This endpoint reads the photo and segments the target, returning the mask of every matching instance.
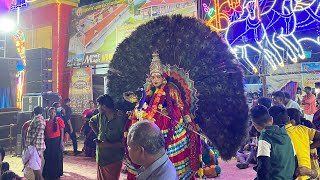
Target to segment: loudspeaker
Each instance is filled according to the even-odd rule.
[[[29,82],[46,81],[52,80],[52,70],[48,70],[44,69],[45,70],[41,70],[37,71],[37,70],[26,71],[27,77],[26,82],[27,80],[27,84]],[[36,93],[38,92],[33,92]]]
[[[15,110],[11,108],[9,109],[4,109],[4,111],[0,113],[0,126],[2,126],[10,124],[16,124],[17,120],[17,117],[18,111]],[[10,133],[10,128],[2,128],[0,131],[0,139],[7,138],[9,137]],[[0,141],[0,146],[4,148],[12,148],[8,146],[11,144],[9,142],[11,141]],[[13,127],[12,130],[12,137],[16,137],[17,132],[17,128],[15,127]],[[13,144],[15,143],[13,140]]]
[[[27,60],[27,65],[26,69],[29,70],[35,70],[48,69],[52,69],[52,62],[51,58],[46,58],[44,59],[35,59]]]
[[[50,81],[35,81],[33,82],[27,82],[26,87],[26,92],[28,93],[32,92],[34,93],[49,92],[53,90],[52,83],[52,81],[48,82]]]
[[[42,48],[40,48],[36,49],[26,50],[26,93],[37,93],[48,92],[52,91],[52,75],[53,77],[52,70],[52,50],[50,49]]]
[[[30,94],[25,94],[22,98],[22,112],[32,112],[34,107],[36,106],[40,106],[44,108],[51,107],[51,106],[54,102],[58,102],[61,100],[61,96],[57,93],[28,93]]]
[[[51,49],[43,48],[36,48],[38,49],[34,49],[26,50],[25,56],[26,54],[27,61],[32,61],[38,59],[51,59],[52,57],[52,51]]]
[[[41,94],[37,94],[33,93],[35,94],[25,94],[22,98],[22,112],[32,112],[34,107],[37,106],[41,106],[42,108],[42,104],[43,102]]]

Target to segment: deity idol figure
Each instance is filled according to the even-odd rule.
[[[149,83],[147,82],[145,86],[146,91],[144,91],[141,99],[129,116],[129,120],[125,130],[124,141],[126,145],[126,136],[131,125],[138,121],[146,119],[156,124],[161,130],[165,139],[165,146],[167,154],[174,165],[176,169],[179,179],[187,180],[190,179],[195,179],[195,173],[199,170],[200,166],[201,147],[200,142],[200,136],[190,129],[196,130],[196,126],[192,118],[193,117],[190,111],[190,102],[190,98],[182,98],[182,94],[188,94],[177,81],[173,82],[172,80],[173,72],[170,77],[168,69],[164,70],[157,52],[152,54],[152,61],[150,66]],[[128,157],[129,160],[127,164],[128,176],[128,180],[134,180],[137,174],[137,170],[139,167],[133,164]]]

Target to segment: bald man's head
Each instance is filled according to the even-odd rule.
[[[128,144],[135,146],[139,146],[144,148],[145,151],[149,154],[156,154],[160,152],[164,149],[164,138],[161,131],[158,126],[151,122],[147,120],[143,120],[136,123],[129,129],[128,138]]]

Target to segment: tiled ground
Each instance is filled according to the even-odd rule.
[[[68,156],[67,154],[64,158],[64,176],[60,179],[65,180],[92,180],[96,179],[96,164],[94,159],[86,157],[81,156]],[[218,177],[214,179],[221,180],[250,180],[254,179],[255,175],[254,169],[253,171],[251,167],[245,170],[241,170],[236,167],[236,160],[231,160],[227,162],[220,160],[220,164],[222,169],[222,174]],[[18,174],[22,176],[23,175],[22,171],[21,171],[23,167],[21,158],[8,155],[4,160],[10,163],[10,169]],[[121,174],[121,180],[124,180],[126,176],[125,174]],[[70,148],[72,147],[67,147]]]

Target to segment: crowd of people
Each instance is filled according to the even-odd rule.
[[[318,179],[320,175],[318,154],[320,145],[320,92],[316,97],[311,91],[311,87],[305,87],[305,93],[302,93],[301,88],[297,88],[297,96],[292,98],[288,92],[277,91],[273,92],[271,98],[265,97],[257,98],[256,96],[250,112],[252,127],[249,134],[251,139],[248,143],[238,151],[237,156],[239,163],[237,167],[241,169],[249,168],[249,164],[255,164],[254,168],[257,172],[257,179],[297,179],[301,180],[306,179]]]
[[[186,103],[182,100],[180,92],[175,85],[166,80],[158,54],[154,52],[150,70],[150,84],[146,89],[146,96],[143,102],[137,102],[136,108],[128,114],[116,109],[112,97],[106,94],[97,98],[97,109],[93,101],[90,102],[90,108],[84,111],[83,116],[84,124],[81,130],[86,136],[83,152],[87,156],[96,157],[97,167],[97,180],[115,180],[119,179],[122,166],[125,160],[129,180],[140,179],[165,179],[169,180],[182,179],[196,179],[196,174],[203,177],[205,172],[208,176],[216,177],[221,171],[217,159],[218,153],[206,145],[204,157],[206,165],[201,166],[201,146],[202,140],[195,132],[197,128],[190,113],[190,109],[185,107]],[[57,179],[62,176],[63,166],[64,134],[68,133],[72,141],[74,156],[79,154],[75,132],[72,125],[70,99],[66,98],[63,106],[58,102],[54,103],[48,110],[49,118],[45,119],[42,115],[44,110],[40,107],[35,107],[32,119],[24,124],[22,128],[24,151],[23,158],[25,169],[25,178],[30,179]]]
[[[39,106],[35,107],[32,113],[31,119],[24,123],[21,129],[22,139],[22,147],[24,151],[22,156],[24,177],[27,179],[33,179],[38,180],[43,179],[47,179],[51,180],[58,179],[63,175],[63,165],[64,143],[66,133],[68,133],[73,142],[73,152],[75,156],[81,153],[78,149],[76,136],[72,124],[71,118],[72,110],[70,106],[70,98],[65,98],[63,107],[59,102],[52,103],[52,107],[49,107],[45,110]],[[1,174],[3,175],[2,179],[6,180],[8,176],[10,180],[14,173],[9,170],[9,163],[1,163]],[[91,138],[92,143],[85,143],[85,147],[90,146],[90,150],[87,148],[83,149],[89,157],[94,157],[96,152],[91,149],[96,147],[92,147],[93,139]],[[94,102],[92,106],[92,100],[90,108],[91,111],[86,110],[84,113],[84,119],[88,120],[89,116],[93,116],[93,107],[95,107]],[[4,160],[4,151],[1,147],[1,159]],[[89,131],[86,135],[92,136]],[[18,175],[14,175],[19,179]],[[43,117],[49,117],[46,119]]]
[[[127,180],[157,180],[196,179],[196,176],[203,177],[216,177],[222,172],[217,160],[218,152],[207,144],[197,133],[199,129],[194,122],[191,114],[182,99],[177,87],[167,82],[163,73],[161,62],[157,54],[153,54],[153,58],[150,67],[150,83],[147,87],[144,95],[131,112],[125,113],[116,109],[112,97],[106,94],[98,97],[96,101],[89,101],[89,108],[82,113],[83,125],[80,131],[85,135],[84,148],[79,152],[76,133],[73,127],[74,123],[71,118],[72,112],[70,105],[70,98],[65,98],[63,107],[58,101],[45,110],[39,106],[34,108],[32,118],[24,124],[21,131],[22,135],[24,174],[24,178],[37,180],[46,179],[51,180],[59,179],[63,174],[64,138],[67,133],[72,140],[73,154],[76,156],[83,152],[86,157],[96,157],[98,180],[118,180],[124,163],[127,168]],[[257,179],[301,179],[318,178],[320,174],[316,147],[320,151],[320,107],[317,111],[316,102],[320,103],[320,93],[317,98],[311,93],[311,87],[305,87],[305,95],[299,88],[296,97],[291,97],[288,92],[277,91],[272,93],[272,98],[264,97],[259,98],[259,93],[254,93],[253,105],[250,111],[251,121],[250,139],[236,154],[239,162],[237,168],[246,169],[251,164],[256,164],[254,168],[257,172]],[[3,180],[14,176],[15,180],[20,178],[9,170],[9,164],[4,162],[4,150],[0,148],[1,172]],[[42,114],[47,113],[47,120]]]

